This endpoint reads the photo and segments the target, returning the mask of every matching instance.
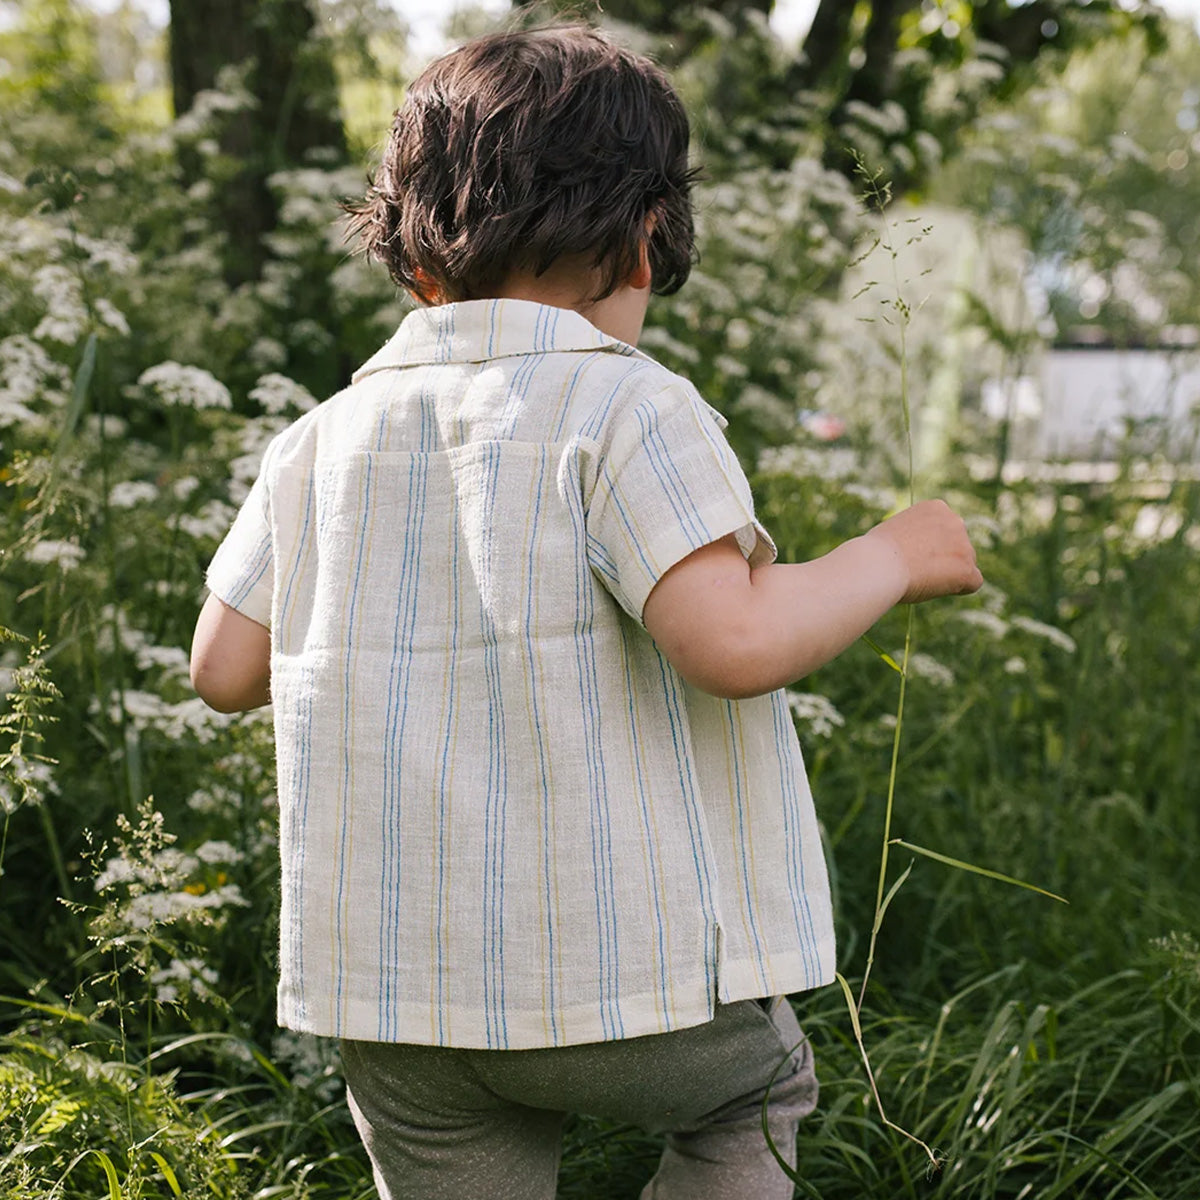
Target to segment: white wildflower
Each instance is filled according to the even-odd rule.
[[[116,886],[131,883],[138,882],[139,874],[133,862],[123,857],[114,857],[106,862],[105,866],[95,878],[93,882],[96,892],[102,893]]]
[[[171,720],[165,731],[172,739],[178,739],[187,734],[192,735],[198,742],[206,743],[214,739],[220,730],[229,725],[237,715],[232,713],[217,713],[198,697],[194,697],[171,706]]]
[[[212,127],[216,118],[229,116],[247,107],[248,99],[236,85],[229,90],[204,89],[197,93],[190,108],[174,122],[173,131],[177,137],[184,139],[197,138]]]
[[[261,370],[269,368],[281,367],[287,360],[287,350],[283,343],[275,339],[263,337],[252,343],[247,352],[247,358],[250,363]]]
[[[220,538],[227,532],[236,512],[233,506],[215,499],[210,501],[196,514],[186,515],[180,518],[179,527],[182,531],[199,540]]]
[[[110,490],[108,502],[111,507],[118,508],[132,508],[157,498],[158,490],[154,485],[146,481],[125,480],[114,484]]]
[[[199,485],[199,480],[194,476],[183,476],[176,480],[172,485],[172,492],[175,497],[181,501],[186,500]]]
[[[1028,669],[1026,661],[1019,656],[1012,656],[1005,660],[1003,667],[1004,671],[1008,674],[1013,675],[1025,674]]]
[[[72,270],[58,263],[51,263],[40,268],[33,277],[33,292],[46,308],[46,312],[33,332],[34,339],[74,344],[87,329],[90,322],[88,311],[84,301],[82,282]]]
[[[114,330],[119,334],[126,335],[130,334],[130,328],[127,318],[108,298],[100,297],[94,303],[94,311],[101,324]]]
[[[243,503],[260,472],[262,464],[262,453],[255,452],[234,457],[229,464],[229,478],[228,491],[230,500],[239,507]]]
[[[120,722],[123,710],[126,719],[137,729],[154,729],[174,742],[189,737],[203,744],[210,742],[234,719],[235,714],[219,713],[211,709],[198,697],[172,704],[156,694],[137,689],[127,689],[121,698],[115,698],[109,706],[109,717],[115,724]]]
[[[218,408],[231,409],[231,397],[228,389],[209,372],[201,368],[168,360],[147,369],[138,379],[139,386],[155,390],[161,398],[170,404],[197,409]]]
[[[696,348],[675,338],[665,328],[654,326],[645,330],[639,340],[639,345],[645,346],[650,353],[659,353],[670,361],[690,365],[699,361],[700,354]]]
[[[55,361],[39,343],[24,335],[13,335],[0,340],[0,428],[31,419],[34,415],[28,406],[41,398],[57,404],[63,400],[69,376],[65,367]]]
[[[10,815],[23,804],[38,806],[49,792],[54,791],[52,764],[44,760],[20,756],[11,758],[0,778],[0,815]]]
[[[186,801],[187,806],[194,811],[203,814],[226,813],[236,806],[237,796],[233,792],[218,785],[212,785],[206,790],[196,790]]]
[[[310,392],[300,384],[280,373],[268,373],[259,378],[249,394],[250,398],[260,404],[264,411],[271,414],[283,413],[290,408],[303,412],[314,408],[317,402]]]
[[[114,274],[123,276],[133,274],[138,268],[139,264],[136,255],[121,243],[110,239],[100,239],[77,233],[74,238],[75,245],[87,252],[87,266],[105,268]]]
[[[215,970],[196,957],[172,959],[170,963],[152,972],[149,978],[150,983],[155,986],[155,999],[162,1004],[176,1003],[182,993],[190,993],[199,999],[206,1000],[214,998],[214,988],[219,978]]]
[[[109,716],[114,723],[121,723],[122,715],[137,729],[159,726],[169,720],[169,705],[162,697],[156,694],[135,689],[126,689],[123,694],[115,697],[110,703]]]
[[[13,394],[6,389],[1,389],[0,394],[0,429],[16,424],[22,424],[36,420],[36,414],[25,405],[15,398]]]
[[[984,630],[996,639],[1000,639],[1008,633],[1010,627],[1008,622],[993,612],[982,609],[953,609],[953,614],[959,621],[975,626]]]
[[[227,906],[246,906],[247,903],[236,885],[226,885],[215,889],[200,891],[152,891],[133,896],[122,909],[125,922],[133,929],[144,931],[159,925],[174,923],[208,915]]]
[[[843,727],[846,720],[828,698],[820,694],[799,692],[788,690],[786,696],[791,712],[796,720],[805,724],[811,733],[815,736],[826,738],[831,736],[835,727]]]
[[[745,377],[748,373],[748,368],[741,360],[727,354],[720,354],[714,361],[714,367],[719,374],[728,378],[739,379]]]
[[[145,633],[131,625],[124,611],[114,604],[106,604],[98,611],[98,626],[104,633],[107,648],[114,650],[119,648],[129,652],[135,652],[147,643],[148,639]],[[114,633],[117,645],[113,644]]]
[[[226,841],[218,840],[210,840],[201,844],[194,852],[196,858],[202,863],[211,864],[219,863],[228,864],[235,864],[241,861],[243,857],[242,853]]]
[[[272,1044],[272,1059],[287,1069],[295,1085],[315,1094],[325,1102],[331,1101],[341,1088],[340,1059],[337,1042],[332,1039],[282,1029],[275,1037]]]
[[[1076,642],[1066,633],[1056,627],[1025,616],[1017,616],[1012,619],[1012,626],[1032,635],[1043,639],[1068,653],[1074,653],[1077,648]]]
[[[733,350],[741,350],[746,348],[752,340],[753,330],[749,322],[741,318],[735,318],[727,324],[725,332],[727,345]]]
[[[190,665],[188,653],[179,647],[144,644],[135,651],[135,657],[139,668],[143,670],[160,669],[171,675],[185,679],[189,676]]]
[[[955,677],[951,669],[927,653],[921,652],[914,652],[909,655],[907,669],[909,676],[923,679],[935,686],[948,687],[954,685]],[[896,652],[893,656],[898,663],[902,660],[903,650]]]
[[[44,540],[36,543],[27,550],[25,556],[28,562],[43,565],[55,564],[65,571],[74,568],[85,557],[84,552],[77,542],[66,540]]]

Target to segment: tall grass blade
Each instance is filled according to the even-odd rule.
[[[97,1149],[92,1149],[87,1152],[98,1158],[107,1178],[110,1200],[122,1200],[123,1194],[114,1164],[109,1156],[104,1151]]]
[[[873,926],[873,932],[877,933],[881,926],[886,912],[898,891],[911,874],[913,863],[911,862],[894,882],[877,910]]]
[[[891,844],[901,846],[921,855],[950,866],[1032,891],[1064,904],[1069,904],[1068,900],[1057,894],[1025,881],[945,855],[908,842],[904,839],[896,838],[891,840]]]
[[[175,1196],[182,1197],[183,1193],[175,1173],[166,1160],[159,1152],[149,1151],[149,1155],[157,1165],[165,1180]]]
[[[27,998],[23,998],[0,995],[0,1003],[16,1005],[22,1008],[43,1013],[63,1021],[70,1021],[86,1025],[91,1023],[89,1018],[63,1007],[33,1001]]]
[[[93,332],[87,336],[79,365],[74,375],[71,400],[63,417],[61,429],[53,451],[46,486],[48,492],[52,490],[59,473],[63,456],[72,441],[75,430],[86,404],[95,368],[97,352],[97,334]]]
[[[856,1042],[880,1120],[888,1128],[920,1147],[928,1158],[931,1170],[939,1170],[942,1162],[937,1155],[924,1141],[895,1123],[887,1117],[876,1082],[864,1041],[859,1013],[849,983],[841,973],[837,973],[836,978],[842,990],[853,1028]]]

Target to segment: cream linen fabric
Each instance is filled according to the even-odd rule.
[[[731,703],[690,688],[661,656],[639,621],[646,597],[664,571],[695,548],[733,532],[753,565],[771,560],[775,547],[755,522],[748,485],[721,431],[723,422],[686,381],[569,311],[505,299],[417,310],[345,390],[300,419],[269,445],[260,476],[210,567],[207,584],[220,599],[270,628],[283,870],[278,1018],[286,1027],[354,1039],[516,1050],[660,1033],[710,1020],[715,1003],[808,989],[833,978],[834,946],[827,878],[800,750],[782,693]]]

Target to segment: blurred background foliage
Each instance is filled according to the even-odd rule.
[[[668,65],[691,109],[706,177],[696,198],[701,261],[683,292],[653,305],[643,344],[722,408],[784,558],[813,558],[903,503],[908,481],[902,373],[913,405],[919,490],[938,489],[968,515],[989,584],[976,599],[917,611],[899,767],[895,834],[914,844],[1066,894],[1070,908],[919,857],[886,918],[863,1022],[888,1115],[944,1156],[940,1173],[879,1118],[837,989],[796,999],[821,1061],[824,1104],[802,1135],[800,1194],[840,1197],[1154,1197],[1193,1200],[1200,1188],[1200,925],[1196,657],[1200,561],[1193,441],[1168,428],[1101,463],[1013,463],[1008,430],[981,402],[990,383],[1023,377],[1048,346],[1080,337],[1153,350],[1200,325],[1198,33],[1145,5],[1078,1],[822,0],[802,46],[785,45],[769,28],[770,1],[701,4],[610,0],[602,20]],[[0,1196],[369,1196],[372,1184],[341,1099],[332,1048],[274,1028],[276,822],[269,717],[213,715],[189,692],[186,659],[204,567],[281,425],[335,390],[392,330],[405,309],[381,271],[348,254],[336,223],[338,200],[359,193],[415,61],[401,16],[373,0],[172,0],[165,28],[129,1],[100,12],[63,0],[0,3],[0,626],[0,802]],[[843,973],[861,978],[870,928],[899,677],[864,643],[798,686],[792,697],[834,870]],[[570,1129],[560,1194],[604,1200],[637,1195],[657,1152],[642,1134],[579,1120]],[[898,658],[904,617],[891,616],[872,638]],[[464,12],[457,33],[486,29],[495,17]],[[893,846],[893,880],[914,856]],[[544,20],[546,4],[510,18]]]

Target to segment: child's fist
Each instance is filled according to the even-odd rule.
[[[916,603],[942,596],[972,593],[981,587],[983,578],[977,566],[975,553],[962,519],[942,500],[930,500],[918,503],[886,520],[869,531],[866,537],[887,539],[902,565],[908,583],[900,602]]]

